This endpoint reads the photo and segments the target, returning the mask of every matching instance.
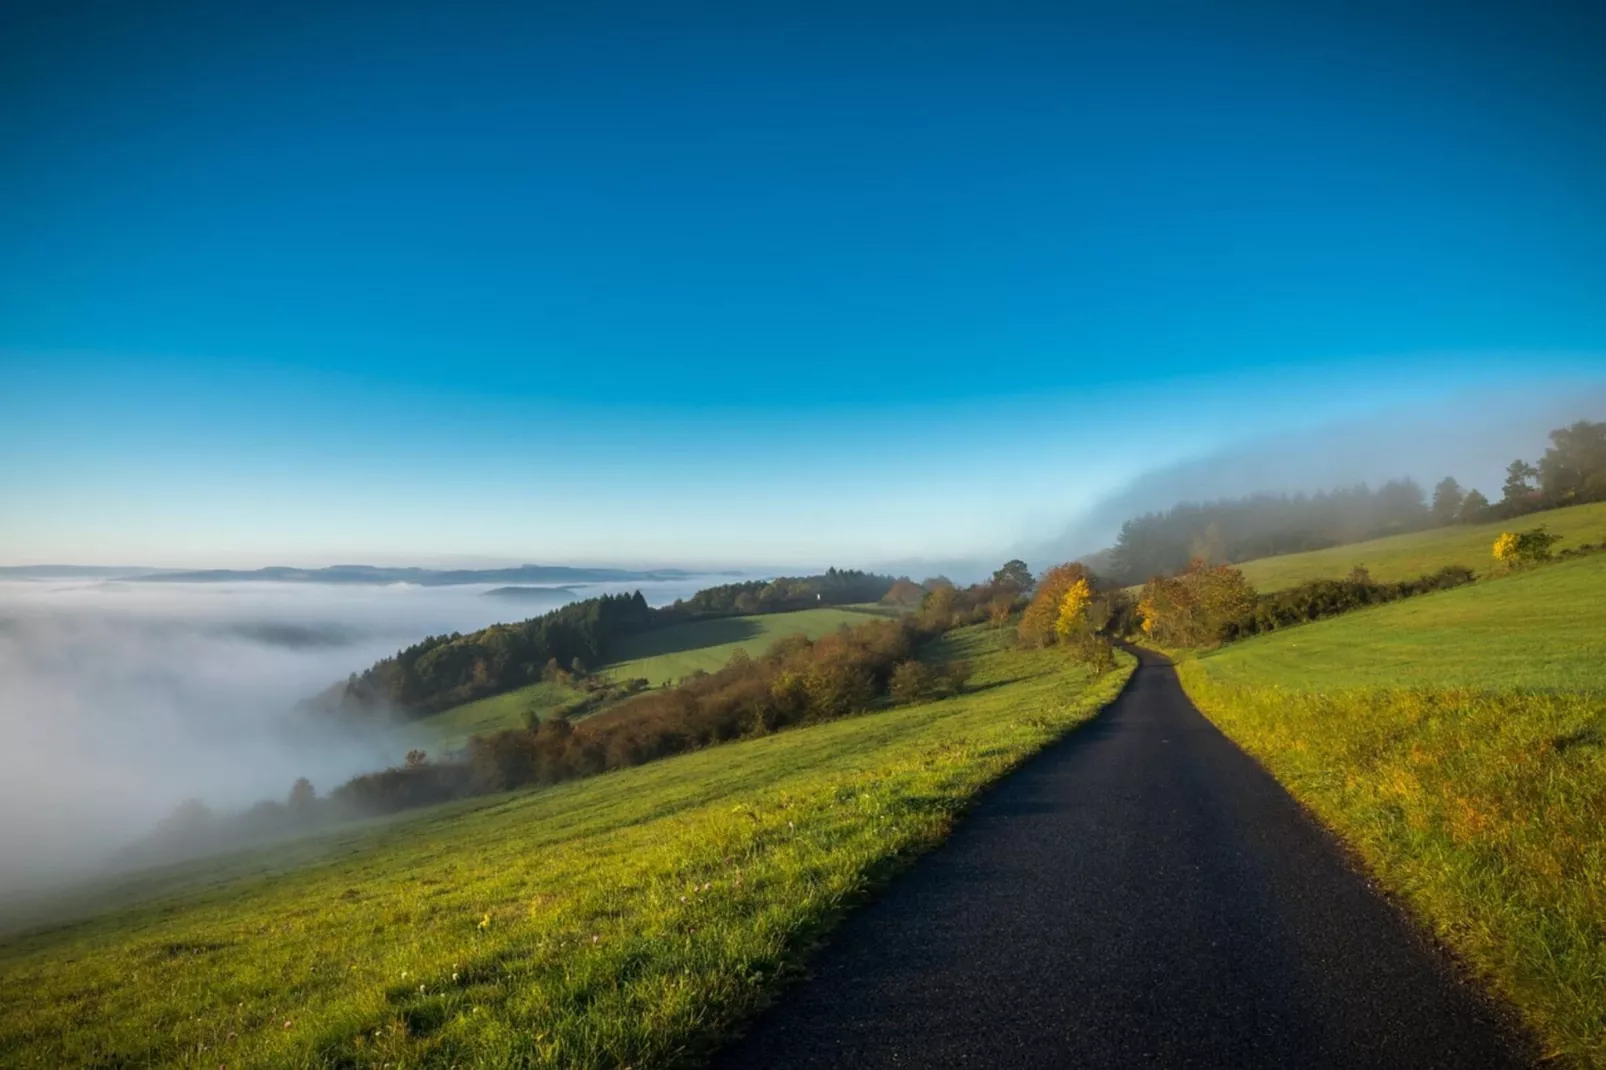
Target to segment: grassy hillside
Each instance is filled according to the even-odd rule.
[[[1347,574],[1356,564],[1363,564],[1380,582],[1394,582],[1413,578],[1448,565],[1461,565],[1487,572],[1494,564],[1490,550],[1495,537],[1503,530],[1526,529],[1541,525],[1565,538],[1556,549],[1606,540],[1606,503],[1593,503],[1542,512],[1497,523],[1439,528],[1321,550],[1259,559],[1239,566],[1256,588],[1267,593],[1314,579],[1336,578]]]
[[[193,1064],[202,1065],[657,1065],[703,1049],[758,1003],[853,899],[914,853],[934,845],[973,793],[1112,698],[1126,670],[1091,682],[1058,651],[1006,651],[997,632],[971,629],[952,638],[950,655],[974,659],[977,689],[960,698],[858,716],[543,790],[481,798],[295,844],[278,852],[254,852],[124,880],[107,892],[142,904],[0,942],[0,1064],[11,1066]]]
[[[738,647],[756,655],[782,636],[802,633],[813,639],[847,625],[862,624],[869,615],[885,615],[894,611],[877,606],[850,606],[738,617],[723,617],[660,628],[630,637],[618,645],[617,658],[602,669],[617,679],[646,678],[653,685],[675,681],[697,670],[712,671],[724,666]],[[415,721],[409,727],[438,752],[463,747],[470,736],[523,725],[525,711],[533,707],[542,715],[584,697],[584,691],[556,684],[539,683],[464,704]]]
[[[1201,708],[1359,852],[1378,878],[1522,1011],[1554,1053],[1584,1065],[1606,1066],[1606,556],[1583,558],[1259,637],[1182,664],[1183,683]]]
[[[584,697],[584,691],[562,684],[542,682],[461,705],[413,722],[409,730],[434,739],[434,749],[448,751],[464,747],[471,736],[523,725],[525,712],[532,708],[543,715]]]
[[[1476,585],[1355,612],[1317,624],[1277,631],[1226,646],[1201,660],[1214,679],[1241,684],[1272,684],[1305,690],[1405,686],[1606,691],[1606,557],[1603,553],[1480,582]]]
[[[784,636],[802,634],[814,640],[845,625],[863,624],[870,614],[881,615],[875,607],[827,607],[785,613],[709,619],[656,629],[628,637],[619,643],[608,671],[617,679],[645,678],[653,685],[678,680],[698,670],[713,671],[726,665],[737,648],[756,655]]]

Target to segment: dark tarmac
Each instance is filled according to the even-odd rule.
[[[843,922],[810,964],[809,977],[780,993],[777,1002],[713,1062],[723,1070],[835,1067],[1501,1067],[1531,1065],[1534,1055],[1503,1013],[1460,977],[1452,964],[1355,870],[1339,846],[1260,768],[1194,709],[1165,659],[1142,652],[1142,664],[1119,699],[1095,720],[1040,755],[983,798],[949,839]]]

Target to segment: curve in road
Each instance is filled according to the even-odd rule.
[[[965,818],[951,839],[842,924],[811,964],[811,976],[788,989],[714,1064],[726,1069],[882,1066],[1493,1067],[1528,1065],[1533,1051],[1500,1010],[1458,977],[1455,967],[1352,867],[1341,848],[1257,765],[1193,708],[1164,657],[1139,651],[1140,665],[1121,696],[1096,719],[1009,777]]]

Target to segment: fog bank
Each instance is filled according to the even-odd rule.
[[[282,798],[299,775],[326,792],[354,774],[398,763],[412,739],[406,732],[380,725],[360,730],[293,714],[297,702],[423,636],[533,616],[575,598],[639,586],[652,605],[664,604],[715,581],[692,576],[675,581],[595,585],[510,601],[483,596],[487,587],[356,587],[260,583],[159,584],[43,579],[0,581],[0,842],[0,893],[49,884],[93,869],[188,798],[199,797],[216,811],[240,807],[266,797]]]
[[[1543,453],[1551,430],[1579,420],[1606,417],[1606,389],[1593,384],[1568,394],[1524,392],[1520,385],[1504,396],[1464,395],[1416,408],[1390,410],[1371,417],[1255,439],[1211,454],[1150,470],[1071,519],[1058,536],[1026,542],[1022,553],[1037,566],[1091,553],[1113,544],[1124,520],[1185,502],[1202,502],[1262,493],[1311,493],[1364,482],[1375,487],[1393,478],[1413,477],[1429,491],[1446,474],[1498,501],[1506,465],[1517,456],[1535,462]]]

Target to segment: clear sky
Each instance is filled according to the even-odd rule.
[[[1378,5],[1368,14],[1310,5],[797,5],[309,5],[9,5],[0,64],[0,560],[185,564],[469,559],[851,563],[986,551],[1037,537],[1143,470],[1273,433],[1470,389],[1606,380],[1606,9],[1598,5]]]

